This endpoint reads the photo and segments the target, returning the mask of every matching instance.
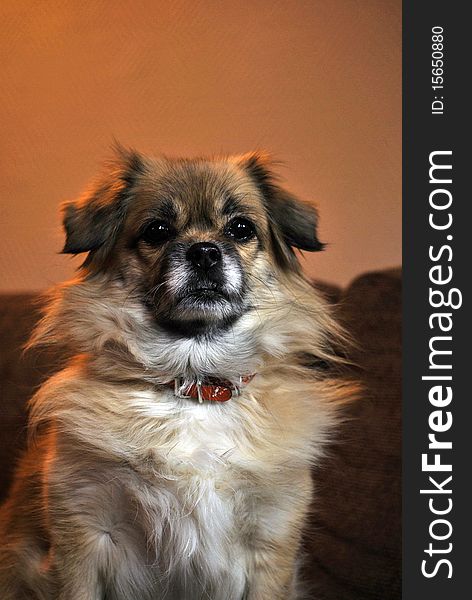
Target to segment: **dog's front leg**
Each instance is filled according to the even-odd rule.
[[[55,527],[52,531],[52,543],[49,554],[48,578],[51,583],[51,600],[103,600],[105,596],[104,574],[100,566],[104,564],[103,548],[97,536],[90,535],[90,531],[84,531],[82,527],[75,526],[68,522],[62,522],[59,532]]]
[[[258,550],[254,553],[252,564],[251,573],[248,584],[247,600],[296,600],[296,595],[295,591],[296,583],[296,557],[298,545],[290,546],[284,544],[277,548],[268,548],[264,550]]]
[[[71,540],[74,540],[74,548],[57,548],[54,553],[54,586],[56,590],[55,599],[60,600],[103,600],[105,592],[103,579],[98,566],[100,560],[91,547],[75,535],[71,535]]]
[[[249,569],[247,600],[297,600],[300,596],[298,577],[299,553],[303,527],[312,496],[313,486],[310,469],[306,468],[297,473],[290,473],[291,485],[279,485],[274,489],[281,490],[284,486],[287,493],[283,495],[279,493],[276,499],[252,509],[253,521],[249,521],[252,532],[250,545],[251,551],[248,563]]]

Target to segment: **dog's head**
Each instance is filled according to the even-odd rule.
[[[192,337],[232,324],[253,306],[257,292],[280,273],[299,273],[300,268],[294,249],[313,251],[323,249],[316,235],[317,215],[314,208],[297,200],[278,185],[264,156],[255,154],[211,160],[199,159],[191,160],[143,157],[135,152],[119,149],[116,158],[100,178],[82,198],[64,205],[65,254],[88,253],[84,266],[88,277],[106,273],[140,298],[160,326]]]

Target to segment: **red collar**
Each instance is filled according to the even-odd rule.
[[[208,377],[203,380],[188,384],[186,387],[182,387],[183,383],[181,378],[177,378],[165,384],[174,390],[174,395],[180,398],[195,399],[201,403],[204,401],[209,401],[224,402],[230,400],[234,395],[238,396],[242,387],[250,382],[254,378],[255,374],[240,377],[239,385],[234,385],[228,380],[215,377]]]

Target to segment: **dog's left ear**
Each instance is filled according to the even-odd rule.
[[[318,213],[314,207],[301,201],[278,185],[270,168],[270,161],[266,155],[259,153],[251,153],[240,158],[239,165],[245,168],[262,193],[268,214],[270,220],[281,233],[286,244],[291,248],[297,248],[307,251],[321,251],[325,245],[319,241],[317,235]]]
[[[143,160],[138,153],[116,145],[115,156],[107,165],[103,173],[96,181],[78,200],[65,202],[62,206],[63,216],[63,221],[66,237],[63,253],[76,254],[87,252],[93,252],[113,242],[125,216],[131,190],[138,174],[143,172]]]

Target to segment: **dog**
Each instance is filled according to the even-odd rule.
[[[296,250],[319,251],[324,247],[317,238],[317,211],[282,188],[266,155],[258,153],[211,159],[151,158],[121,146],[99,177],[80,199],[63,204],[63,220],[66,237],[63,253],[86,256],[76,278],[54,289],[29,345],[34,346],[58,345],[67,359],[64,368],[45,382],[30,402],[29,442],[0,517],[0,595],[3,600],[283,600],[299,598],[298,560],[303,526],[313,498],[312,465],[318,464],[340,418],[340,407],[352,397],[352,386],[336,374],[342,360],[334,349],[347,342],[327,303],[303,276]]]

